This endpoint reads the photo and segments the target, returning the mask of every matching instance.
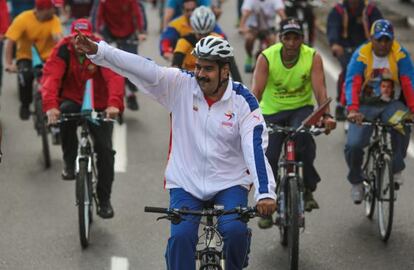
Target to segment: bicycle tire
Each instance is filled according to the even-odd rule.
[[[280,224],[279,224],[280,242],[280,244],[284,247],[286,247],[288,244],[288,227],[286,223],[284,222]],[[283,208],[285,215],[285,220],[287,220],[286,217],[286,213],[288,213],[286,203],[286,197],[288,193],[288,183],[287,185],[285,181],[284,190],[284,195],[285,201],[284,210]],[[279,180],[277,185],[279,186],[281,182]],[[280,198],[280,196],[278,193],[278,198]],[[280,204],[279,205],[280,207]]]
[[[48,132],[48,128],[46,123],[45,122],[44,115],[42,109],[42,103],[40,98],[41,97],[36,95],[35,98],[35,120],[37,123],[36,125],[38,129],[38,134],[40,134],[42,142],[42,150],[43,158],[45,169],[47,169],[51,167],[51,160],[49,143]]]
[[[299,201],[298,182],[296,177],[294,177],[289,179],[287,183],[289,191],[286,197],[287,199],[288,221],[288,227],[289,225],[288,234],[288,239],[289,261],[289,270],[298,270],[299,248]]]
[[[88,166],[87,160],[79,160],[79,171],[76,177],[76,193],[78,208],[79,235],[82,248],[88,247],[90,239],[90,230],[92,210],[92,198],[91,194],[89,177]]]
[[[374,151],[369,151],[367,155],[367,158],[364,165],[363,170],[367,178],[366,180],[367,184],[368,185],[364,187],[365,189],[364,203],[365,207],[365,214],[367,218],[372,219],[375,211],[376,198],[375,194],[376,186],[376,182],[377,174],[375,170],[375,156],[373,152]]]
[[[378,226],[381,238],[382,241],[386,242],[389,238],[391,234],[392,227],[393,221],[394,203],[395,199],[394,195],[394,183],[392,167],[392,157],[388,154],[383,154],[382,166],[379,170],[378,175],[377,187],[378,191],[377,193],[378,215]]]

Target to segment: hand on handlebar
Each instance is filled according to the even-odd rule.
[[[355,110],[351,110],[348,114],[347,118],[348,118],[349,121],[360,125],[360,123],[361,125],[364,118],[364,115],[361,113]]]
[[[14,64],[8,65],[10,64],[6,64],[5,67],[6,72],[13,73],[17,73],[18,70],[16,65]]]
[[[52,125],[57,124],[57,123],[60,118],[60,116],[61,112],[56,108],[52,108],[46,112],[46,114],[48,118],[48,125]]]
[[[332,130],[336,128],[336,121],[330,116],[325,116],[322,121],[322,123],[325,128],[325,134],[327,134],[328,135],[331,131]]]
[[[119,115],[120,111],[119,109],[113,106],[109,106],[111,107],[106,108],[105,113],[106,113],[106,117],[112,119],[114,119]]]
[[[256,206],[257,210],[261,216],[269,216],[273,214],[276,211],[277,205],[275,200],[270,198],[266,198],[258,201]]]

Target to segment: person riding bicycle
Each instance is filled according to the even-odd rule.
[[[258,58],[257,65],[253,75],[253,93],[260,102],[260,106],[266,121],[280,126],[299,127],[303,120],[313,112],[314,103],[312,91],[319,105],[327,100],[327,93],[321,56],[312,48],[304,44],[304,39],[302,26],[299,20],[295,18],[288,18],[280,22],[280,42],[263,51]],[[296,152],[298,160],[303,162],[305,191],[304,198],[306,211],[320,208],[313,196],[320,178],[314,166],[314,162],[316,155],[316,145],[311,135],[304,133],[296,136]],[[266,154],[275,175],[278,173],[278,163],[284,138],[284,134],[269,134],[269,144]],[[327,133],[334,128],[336,124],[329,112],[329,107],[321,120],[325,127]],[[274,225],[271,218],[259,220],[259,226],[264,229]]]
[[[146,40],[146,34],[144,30],[144,18],[143,13],[137,0],[106,0],[101,2],[100,0],[97,8],[96,29],[103,37],[107,42],[116,42],[119,48],[128,52],[136,54],[138,53],[138,46],[136,42]],[[126,82],[127,88],[125,92],[127,107],[131,110],[135,111],[139,109],[136,93],[138,90],[134,84],[127,80]]]
[[[274,176],[265,156],[267,133],[265,123],[256,99],[244,85],[233,81],[230,77],[230,59],[234,57],[233,49],[227,41],[219,37],[209,36],[202,38],[196,45],[192,54],[197,58],[194,72],[158,66],[152,61],[143,57],[125,53],[102,42],[97,44],[79,34],[76,44],[86,52],[94,63],[110,68],[119,73],[127,76],[149,96],[171,112],[172,146],[165,175],[165,187],[170,191],[170,207],[201,210],[206,202],[223,205],[225,209],[247,205],[249,187],[254,184],[258,212],[265,216],[272,214],[276,209]],[[172,270],[195,269],[194,257],[197,243],[198,225],[194,223],[197,219],[190,216],[190,221],[186,220],[177,225],[171,225],[171,236],[168,242],[166,254],[167,268]],[[246,224],[237,220],[230,222],[235,216],[219,218],[219,229],[224,238],[224,250],[226,258],[226,270],[242,269],[245,264],[250,241],[250,234]]]
[[[19,94],[21,104],[20,109],[20,117],[23,121],[29,119],[30,115],[29,107],[32,101],[33,89],[33,81],[34,77],[32,67],[32,60],[31,46],[35,46],[39,53],[43,61],[46,61],[54,46],[62,38],[62,30],[59,18],[55,14],[55,9],[52,0],[36,0],[35,9],[23,12],[14,19],[6,33],[5,36],[7,38],[5,46],[5,69],[9,72],[19,72],[18,78]],[[16,64],[13,63],[13,49],[16,44]]]
[[[61,113],[76,113],[80,112],[83,99],[84,91],[87,80],[92,79],[94,94],[93,100],[95,107],[98,111],[105,111],[108,118],[115,118],[123,109],[124,78],[110,70],[93,64],[73,43],[76,29],[94,40],[99,40],[92,33],[92,24],[86,19],[77,19],[72,24],[72,34],[64,38],[61,42],[57,44],[44,67],[42,82],[42,91],[43,109],[47,115],[49,124],[55,124],[59,119]],[[114,178],[114,158],[115,152],[112,148],[112,136],[113,124],[109,122],[100,122],[99,125],[90,124],[89,126],[94,142],[94,149],[97,155],[97,165],[98,173],[97,194],[99,202],[99,209],[98,214],[103,218],[112,218],[114,213],[110,200],[112,185]],[[78,138],[76,133],[77,123],[73,121],[60,123],[64,168],[61,175],[64,180],[75,180],[75,163],[77,155]]]
[[[245,72],[253,72],[253,55],[254,41],[258,38],[267,40],[268,47],[276,42],[276,37],[275,18],[277,13],[281,19],[285,19],[286,17],[284,10],[284,5],[282,0],[244,0],[242,7],[242,15],[239,26],[239,32],[244,33],[245,43],[245,50],[247,55],[244,66]]]
[[[185,3],[189,1],[185,0],[165,0],[165,5],[163,17],[163,29],[167,29],[166,28],[171,21],[183,15],[186,15],[184,14],[190,11],[186,10]],[[195,0],[193,1],[197,4],[196,5],[193,9],[198,6],[205,6],[210,7],[211,5],[211,0]]]
[[[196,44],[200,39],[209,35],[218,36],[222,36],[218,34],[213,32],[216,22],[215,16],[213,12],[210,8],[204,6],[200,6],[195,9],[190,18],[190,22],[193,32],[179,39],[175,48],[173,57],[172,62],[172,66],[185,69],[189,71],[194,71],[196,59],[192,52]],[[242,82],[242,79],[236,64],[233,58],[230,66],[232,78],[236,81]]]
[[[339,121],[343,121],[346,119],[345,110],[344,81],[347,70],[347,66],[355,49],[367,41],[370,37],[369,30],[374,21],[384,18],[381,13],[374,3],[363,0],[345,0],[334,5],[334,6],[330,11],[327,18],[327,36],[332,53],[338,60],[342,69],[337,82],[337,106],[335,112],[335,118]]]
[[[160,42],[160,53],[162,57],[168,61],[172,61],[174,49],[179,38],[183,37],[193,32],[190,22],[190,18],[193,12],[197,6],[197,0],[184,0],[182,5],[184,12],[184,14],[170,22],[161,35]],[[214,32],[220,35],[225,36],[218,24],[215,24],[213,31]]]
[[[347,178],[352,185],[351,194],[354,203],[358,204],[363,200],[364,194],[363,180],[367,177],[362,172],[362,167],[364,152],[364,147],[368,146],[373,129],[369,126],[358,125],[363,119],[374,120],[378,118],[386,123],[398,111],[414,113],[414,68],[408,51],[395,40],[393,26],[388,20],[381,19],[374,22],[370,32],[370,42],[359,47],[353,54],[349,64],[345,82],[346,103],[348,112],[348,118],[351,122],[347,136],[347,140],[344,151],[346,160],[349,170]],[[410,127],[405,127],[405,135],[395,130],[390,130],[393,154],[393,170],[395,182],[401,185],[402,181],[401,173],[405,167],[404,161],[409,143],[410,135]],[[370,84],[375,95],[380,95],[380,84],[386,74],[391,74],[394,85],[394,96],[391,102],[372,103],[364,100],[363,93],[364,85]]]

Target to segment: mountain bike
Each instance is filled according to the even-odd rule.
[[[303,172],[303,163],[296,160],[295,145],[295,137],[299,134],[304,133],[308,133],[314,136],[321,134],[324,130],[323,128],[299,126],[299,128],[283,127],[270,123],[267,124],[269,134],[276,133],[280,133],[286,136],[283,143],[283,150],[278,165],[279,170],[276,179],[277,188],[276,190],[278,201],[278,208],[275,223],[279,228],[280,234],[280,241],[283,246],[287,246],[289,251],[289,269],[298,269],[299,249],[299,229],[305,227],[304,191]]]
[[[239,220],[246,223],[252,218],[256,216],[256,208],[252,207],[237,207],[226,211],[222,206],[216,206],[210,207],[200,210],[178,209],[151,207],[146,206],[144,210],[146,212],[165,214],[165,216],[158,217],[157,220],[166,219],[170,221],[174,224],[178,224],[186,218],[184,217],[190,215],[203,217],[207,218],[205,222],[200,220],[198,223],[203,225],[203,232],[198,239],[198,244],[203,246],[201,248],[197,248],[196,252],[194,256],[196,263],[196,269],[201,270],[225,270],[225,255],[222,249],[223,239],[218,229],[218,220],[221,216],[235,214],[238,216],[233,220]],[[215,216],[216,222],[214,219]]]
[[[399,185],[394,182],[392,161],[393,159],[393,153],[390,147],[391,144],[389,130],[397,125],[395,124],[382,123],[380,119],[373,121],[364,120],[361,124],[373,126],[373,134],[364,159],[363,167],[363,171],[366,178],[363,183],[365,192],[364,199],[365,213],[368,218],[372,220],[375,210],[376,205],[378,209],[378,226],[381,239],[385,242],[389,239],[392,230],[394,210],[394,204],[396,200],[395,191],[399,189]],[[408,125],[412,125],[412,123],[399,123],[404,126]]]
[[[90,137],[89,124],[99,124],[99,121],[114,121],[112,120],[106,119],[104,113],[98,113],[94,111],[84,111],[86,112],[74,113],[63,113],[59,122],[74,121],[78,122],[80,129],[80,137],[78,147],[78,154],[76,158],[75,170],[76,182],[76,203],[78,210],[79,231],[80,243],[83,248],[87,248],[90,241],[90,228],[93,221],[93,214],[94,202],[96,206],[96,213],[99,209],[99,203],[96,192],[97,178],[96,160],[92,142]]]
[[[325,102],[320,105],[317,109],[304,120],[300,126],[296,128],[290,127],[284,127],[271,123],[266,123],[269,134],[277,133],[285,135],[283,142],[282,152],[279,159],[278,170],[276,177],[276,184],[277,204],[278,206],[276,218],[274,224],[279,227],[281,245],[288,248],[289,269],[294,270],[298,270],[299,252],[299,232],[300,228],[305,228],[305,211],[304,194],[305,188],[303,180],[303,163],[296,159],[295,139],[298,134],[308,133],[314,136],[322,134],[326,129],[316,126],[328,107],[332,99],[328,98]]]

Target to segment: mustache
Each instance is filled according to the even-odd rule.
[[[196,78],[198,82],[210,82],[210,79],[205,77],[198,77]]]

